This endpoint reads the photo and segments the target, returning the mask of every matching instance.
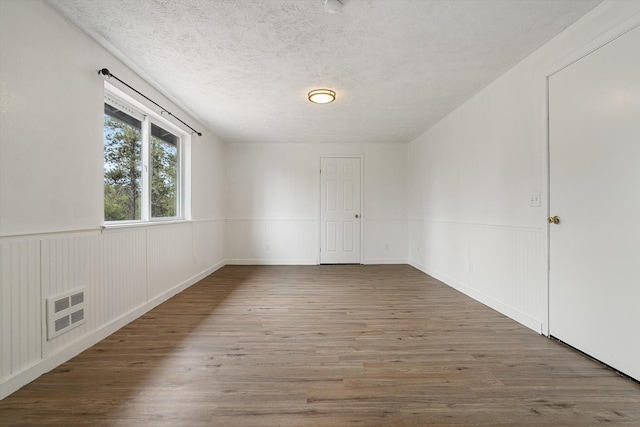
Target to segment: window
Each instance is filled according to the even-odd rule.
[[[104,108],[104,213],[105,221],[126,221],[141,220],[142,168],[142,121],[131,116],[116,107],[105,103]]]
[[[178,187],[178,152],[179,138],[175,135],[152,123],[151,126],[151,156],[152,160],[151,165],[151,211],[152,217],[177,217]]]
[[[150,118],[150,112],[135,107],[108,92],[105,96],[104,112],[104,222],[129,221],[148,221],[184,218],[182,195],[182,146],[185,136],[172,125],[156,115]]]

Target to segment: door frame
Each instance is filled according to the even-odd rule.
[[[322,197],[323,197],[321,188],[322,184],[321,180],[322,158],[356,158],[360,160],[360,243],[359,264],[363,265],[364,253],[364,240],[365,222],[364,201],[365,195],[364,190],[365,186],[364,177],[364,155],[354,154],[320,154],[318,158],[318,166],[319,170],[318,177],[317,186],[319,193],[319,197],[317,230],[318,234],[317,243],[317,252],[316,256],[318,265],[321,265],[321,256],[320,251],[322,239],[321,227],[322,217]]]
[[[550,144],[550,77],[609,43],[640,26],[640,15],[635,15],[595,38],[588,43],[549,65],[545,69],[545,99],[544,110],[545,134],[543,176],[543,188],[547,193],[541,197],[546,201],[546,214],[544,221],[546,225],[545,242],[546,255],[545,259],[546,275],[546,321],[543,325],[542,332],[544,336],[551,337],[550,313],[551,295],[551,275],[550,271],[551,245],[551,228],[545,219],[553,214],[550,210],[551,192],[551,184],[550,175],[551,171]]]

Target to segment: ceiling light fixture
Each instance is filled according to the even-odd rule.
[[[329,13],[337,13],[342,8],[342,4],[340,0],[324,0],[324,6],[325,10]]]
[[[328,89],[316,89],[308,92],[308,99],[312,102],[318,104],[326,104],[334,101],[337,94],[333,91]]]

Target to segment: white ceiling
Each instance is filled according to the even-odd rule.
[[[343,0],[344,7],[337,15],[324,12],[322,0],[49,0],[54,6],[139,74],[196,117],[225,142],[408,142],[597,5],[599,0]],[[306,93],[313,88],[330,88],[337,92],[337,101],[326,105],[314,105],[307,101]],[[109,69],[118,76],[116,64],[96,64]]]

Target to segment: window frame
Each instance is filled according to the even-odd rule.
[[[141,164],[141,199],[140,206],[141,214],[140,219],[133,219],[110,221],[104,219],[104,190],[102,199],[103,203],[103,223],[104,227],[144,225],[190,220],[190,163],[189,159],[190,151],[191,135],[145,105],[141,103],[117,88],[105,81],[104,86],[104,97],[102,105],[103,117],[105,103],[121,110],[142,123],[141,130],[142,147]],[[153,168],[151,154],[151,128],[152,124],[172,133],[178,138],[177,147],[177,158],[176,215],[171,217],[153,217],[151,203],[151,183]],[[103,189],[104,187],[104,136],[102,141],[103,153]]]

